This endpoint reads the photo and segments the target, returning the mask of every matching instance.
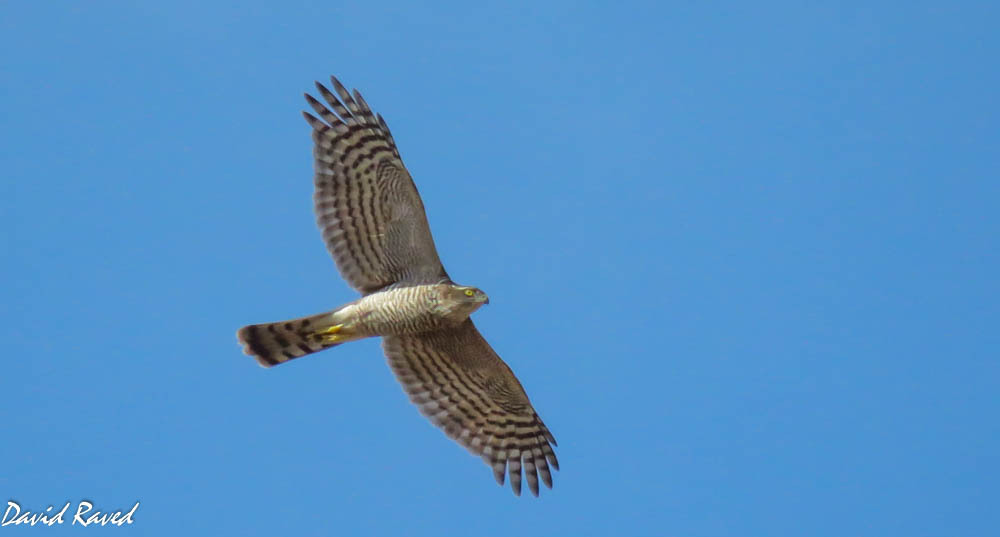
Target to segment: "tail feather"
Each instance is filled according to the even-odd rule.
[[[350,341],[361,337],[351,333],[342,315],[338,315],[344,308],[297,319],[278,322],[250,325],[240,328],[237,333],[238,340],[244,347],[244,353],[255,358],[262,367],[270,367]]]

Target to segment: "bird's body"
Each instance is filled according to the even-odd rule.
[[[477,289],[443,283],[394,287],[369,294],[329,312],[287,321],[246,326],[240,329],[238,335],[261,365],[268,367],[350,341],[376,336],[408,336],[456,326],[468,319],[469,315],[488,301],[485,294]]]
[[[332,311],[292,320],[241,327],[237,335],[247,354],[255,357],[262,366],[269,367],[357,339],[380,336],[389,364],[411,399],[434,424],[490,465],[499,484],[508,473],[514,493],[520,494],[522,464],[530,490],[538,495],[538,479],[551,488],[551,468],[558,469],[553,437],[534,410],[519,381],[476,329],[469,316],[489,300],[481,290],[452,283],[438,257],[420,197],[384,120],[372,112],[356,89],[352,95],[336,78],[331,78],[336,94],[317,82],[317,88],[327,104],[305,95],[318,117],[304,113],[313,130],[315,169],[315,209],[324,240],[344,279],[363,296]]]
[[[431,284],[392,288],[365,296],[353,303],[359,331],[367,336],[412,335],[457,325],[469,318],[472,313],[488,301],[484,293],[476,289],[448,284]],[[473,294],[466,295],[466,290]]]

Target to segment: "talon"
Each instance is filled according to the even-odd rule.
[[[338,324],[322,330],[319,333],[323,341],[329,343],[336,343],[345,338],[339,334],[344,326],[343,324]]]

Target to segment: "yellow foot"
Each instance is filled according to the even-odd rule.
[[[339,324],[330,327],[319,332],[323,341],[327,343],[337,343],[346,338],[339,334],[343,328],[344,324]]]

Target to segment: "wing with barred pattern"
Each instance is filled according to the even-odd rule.
[[[319,117],[303,111],[304,117],[313,128],[315,179],[315,213],[325,242],[341,274],[352,287],[367,295],[394,283],[435,283],[449,280],[436,251],[420,196],[400,157],[389,129],[380,115],[375,115],[356,89],[352,95],[335,77],[330,78],[336,94],[317,82],[316,86],[326,105],[306,93],[305,98]]]
[[[556,445],[555,439],[536,413],[519,381],[480,334],[470,319],[456,327],[413,336],[385,336],[383,347],[391,367],[410,398],[423,414],[453,439],[483,459],[492,468],[497,481],[501,486],[507,473],[514,493],[520,496],[523,465],[525,478],[532,493],[537,497],[539,476],[547,488],[552,486],[550,467],[559,470],[558,461],[552,447]]]

